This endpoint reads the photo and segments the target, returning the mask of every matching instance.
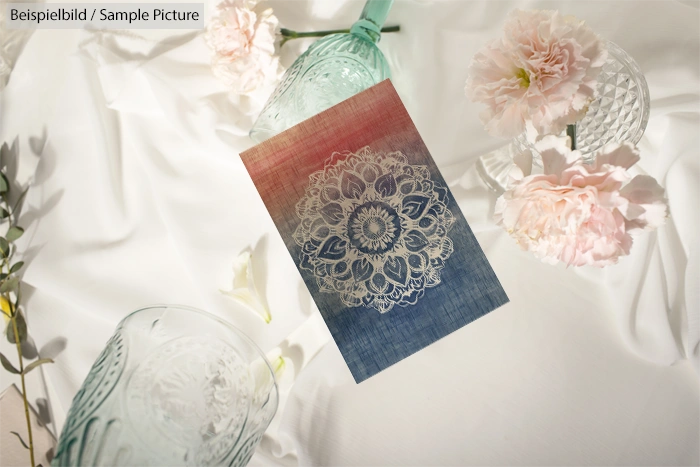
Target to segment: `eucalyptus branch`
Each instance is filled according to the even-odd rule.
[[[6,338],[16,346],[19,368],[15,367],[6,356],[0,353],[0,359],[4,368],[9,372],[20,376],[23,402],[27,428],[27,444],[18,433],[14,432],[23,446],[29,450],[30,462],[32,467],[36,466],[34,454],[33,437],[25,376],[35,368],[45,363],[52,363],[51,359],[38,359],[25,365],[25,359],[22,352],[22,343],[27,340],[27,324],[20,307],[20,287],[19,272],[25,264],[21,261],[13,263],[12,259],[17,250],[14,242],[23,235],[24,229],[17,225],[18,213],[27,190],[23,191],[11,207],[9,196],[11,186],[4,173],[0,170],[0,224],[6,224],[7,228],[4,236],[0,236],[0,291],[0,303],[3,313],[7,318]]]
[[[36,465],[34,455],[33,436],[31,426],[31,421],[27,396],[25,377],[25,371],[21,347],[21,343],[19,331],[17,324],[16,313],[17,313],[16,308],[12,307],[12,302],[8,300],[12,315],[11,322],[17,350],[19,362],[19,367],[23,400],[28,434],[28,448],[30,456],[30,465],[33,467]],[[4,297],[7,299],[8,294]]]

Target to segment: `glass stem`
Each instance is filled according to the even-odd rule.
[[[345,29],[327,30],[307,32],[299,32],[284,28],[280,30],[282,40],[280,45],[284,45],[288,40],[307,37],[322,37],[328,35],[340,33],[351,33],[362,37],[375,43],[379,41],[381,33],[386,32],[396,32],[400,31],[400,26],[394,26],[382,27],[392,6],[394,0],[368,0],[365,5],[359,20],[354,23],[350,29]]]
[[[299,32],[284,28],[280,28],[280,34],[282,37],[281,45],[292,39],[312,37],[323,37],[329,35],[341,33],[351,33],[350,29],[344,29],[326,30],[306,32]],[[396,32],[400,31],[400,25],[388,26],[381,29],[381,33],[390,32]]]
[[[566,132],[567,136],[569,136],[570,140],[570,144],[571,150],[576,150],[577,146],[576,141],[576,124],[569,124],[571,125],[567,125]]]

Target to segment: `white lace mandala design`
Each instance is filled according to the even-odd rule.
[[[312,174],[304,196],[296,206],[296,212],[301,221],[294,234],[294,240],[301,247],[300,267],[313,273],[321,292],[339,294],[344,304],[350,307],[367,306],[385,314],[396,305],[405,307],[416,303],[424,294],[426,288],[439,285],[442,267],[453,251],[453,243],[447,235],[455,219],[446,206],[448,189],[431,180],[429,168],[419,165],[409,165],[405,156],[399,152],[375,153],[366,147],[355,153],[334,153],[325,164],[325,168]]]

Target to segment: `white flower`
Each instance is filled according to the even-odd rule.
[[[281,76],[283,70],[275,50],[276,33],[279,23],[271,8],[263,9],[259,8],[257,0],[228,0],[219,4],[211,21],[207,28],[206,40],[213,53],[212,60],[212,72],[237,94],[249,94],[263,87],[275,84]]]
[[[254,279],[252,261],[252,256],[250,252],[245,251],[236,258],[234,265],[234,272],[233,289],[229,291],[220,291],[256,313],[268,324],[272,319],[269,311],[257,289]]]

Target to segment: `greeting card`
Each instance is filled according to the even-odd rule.
[[[359,383],[507,302],[507,297],[392,84],[386,80],[242,153],[241,157],[340,350],[355,380]]]

